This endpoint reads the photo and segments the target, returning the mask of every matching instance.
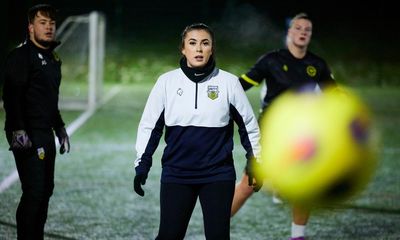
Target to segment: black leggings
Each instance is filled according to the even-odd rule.
[[[184,239],[188,224],[198,197],[199,197],[203,214],[203,218],[205,235],[207,240],[225,240],[230,239],[230,215],[231,207],[234,191],[235,181],[227,181],[199,184],[179,184],[161,183],[160,200],[161,211],[159,232],[156,239],[161,240],[175,240]]]

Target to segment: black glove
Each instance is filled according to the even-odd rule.
[[[65,128],[63,127],[61,127],[57,129],[56,128],[55,132],[60,144],[60,154],[64,154],[65,152],[69,153],[70,149],[70,146],[69,137],[67,133]]]
[[[134,190],[138,195],[143,196],[144,196],[144,192],[141,186],[141,185],[145,185],[147,177],[148,177],[147,174],[137,174],[134,179],[133,186],[134,184]]]
[[[248,181],[249,186],[252,186],[254,191],[257,192],[260,190],[263,185],[263,179],[258,176],[255,172],[256,172],[256,167],[257,167],[259,163],[257,162],[255,158],[251,158],[247,160],[246,168],[245,169],[247,176],[248,174],[249,183]],[[253,179],[257,180],[254,183]]]
[[[13,131],[13,134],[11,142],[10,150],[24,150],[28,149],[32,147],[32,143],[27,134],[25,130],[16,130],[18,131]]]

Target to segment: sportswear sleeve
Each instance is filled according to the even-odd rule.
[[[326,62],[323,60],[322,59],[322,64],[323,64],[322,68],[321,77],[321,81],[319,84],[321,87],[321,89],[324,89],[328,87],[336,86],[336,82],[335,81],[332,73]]]
[[[250,69],[246,74],[242,74],[239,78],[240,83],[245,91],[246,90],[247,90],[254,86],[257,86],[266,78],[267,74],[266,72],[268,69],[267,55],[262,55],[257,61]]]
[[[259,144],[260,136],[260,132],[256,117],[253,110],[243,89],[237,80],[235,82],[232,86],[232,92],[230,101],[231,105],[230,109],[232,118],[238,126],[238,130],[240,137],[241,143],[244,148],[246,152],[246,158],[249,159],[255,156],[258,160],[260,156],[260,142]]]
[[[23,114],[25,105],[25,95],[26,91],[29,81],[29,53],[25,53],[23,49],[17,49],[10,53],[7,59],[5,64],[3,96],[4,104],[5,111],[10,124],[11,130],[25,129],[24,118]]]
[[[165,92],[164,81],[158,80],[155,85],[151,91],[146,104],[138,127],[136,143],[136,147],[137,157],[134,164],[136,172],[136,174],[147,174],[152,166],[152,157],[154,153],[158,146],[161,136],[162,138],[163,131],[165,124],[164,116],[165,102]]]
[[[65,124],[62,118],[59,108],[57,108],[57,110],[55,114],[55,127],[56,129],[62,127],[66,126],[65,125]],[[58,55],[54,52],[53,51],[53,55],[58,57]],[[61,64],[62,64],[60,60],[60,72],[61,70]]]
[[[61,110],[57,109],[55,121],[55,127],[56,129],[62,127],[66,126],[65,125],[65,124],[61,116],[60,111]]]

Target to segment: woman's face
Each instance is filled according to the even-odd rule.
[[[205,66],[209,60],[212,54],[212,40],[210,35],[207,31],[203,30],[192,30],[187,32],[181,52],[186,58],[188,67],[195,68],[200,68]]]
[[[291,27],[289,28],[288,33],[288,43],[300,48],[307,48],[310,42],[312,34],[312,22],[306,19],[297,19],[296,21],[295,19]]]

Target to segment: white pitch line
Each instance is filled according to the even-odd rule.
[[[111,89],[100,103],[94,108],[88,110],[83,113],[66,128],[66,130],[69,136],[70,136],[86,122],[95,112],[98,108],[105,104],[113,98],[121,89],[119,86],[116,86]],[[17,170],[14,170],[11,174],[6,177],[0,184],[0,193],[4,192],[7,188],[8,188],[15,182],[19,179],[19,176]],[[55,138],[56,146],[57,149],[59,145],[57,137]]]
[[[111,89],[100,103],[94,108],[93,109],[89,109],[83,113],[66,128],[67,132],[70,136],[79,128],[94,114],[97,109],[112,99],[121,89],[119,86],[116,86]],[[55,142],[58,143],[58,141]]]
[[[3,180],[0,185],[0,193],[2,193],[4,191],[14,183],[19,177],[18,172],[15,170]]]

